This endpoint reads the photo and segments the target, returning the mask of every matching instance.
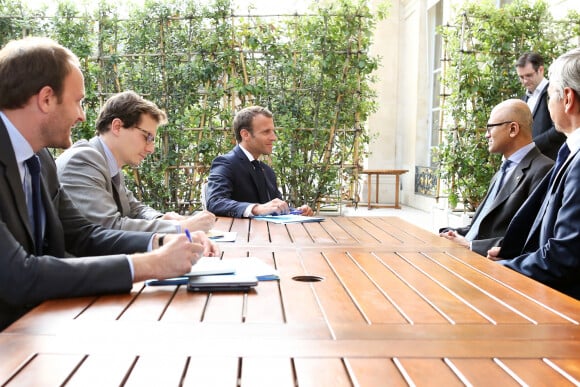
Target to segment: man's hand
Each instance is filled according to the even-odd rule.
[[[252,208],[252,214],[257,216],[258,215],[281,214],[287,214],[290,210],[288,204],[284,201],[277,198],[266,203],[257,205]]]
[[[157,249],[147,253],[137,254],[129,256],[132,262],[134,271],[134,282],[150,279],[163,279],[181,276],[191,270],[191,266],[200,259],[204,252],[204,246],[200,243],[191,243],[184,234],[168,234],[164,241],[164,245]]]
[[[215,224],[216,218],[214,214],[205,210],[192,216],[187,217],[180,221],[180,225],[183,230],[187,229],[191,231],[200,231],[207,232],[213,228]]]
[[[201,231],[191,231],[190,234],[192,244],[198,244],[203,247],[202,256],[220,256],[220,250],[217,244],[208,238],[205,232]],[[181,236],[185,236],[187,241],[187,237],[183,234],[166,234],[164,240],[164,245],[175,239],[181,239]]]
[[[469,241],[465,239],[465,237],[452,230],[448,230],[448,231],[440,233],[438,236],[443,237],[456,243],[460,245],[469,249],[470,245]]]
[[[209,239],[205,232],[201,231],[195,231],[190,233],[191,239],[192,239],[192,243],[197,244],[201,244],[204,248],[203,252],[203,256],[211,257],[220,255],[220,250],[217,244],[213,241]]]
[[[303,205],[295,210],[300,211],[301,211],[301,214],[299,215],[308,216],[313,216],[314,212],[308,205]]]
[[[503,258],[499,257],[499,252],[500,254],[501,247],[497,246],[499,247],[493,247],[487,251],[487,258],[491,260],[496,261],[503,260]]]

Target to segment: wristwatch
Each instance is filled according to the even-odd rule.
[[[163,233],[159,233],[157,234],[158,238],[158,245],[159,247],[163,246],[164,242],[164,238],[165,238],[167,234]]]

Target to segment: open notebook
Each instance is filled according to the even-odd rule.
[[[221,275],[225,276],[235,274],[241,274],[254,277],[260,281],[275,280],[279,278],[277,270],[256,257],[245,257],[221,259],[217,257],[202,257],[197,263],[193,265],[190,272],[181,277],[160,280],[154,279],[146,281],[147,286],[172,285],[186,284],[189,278],[195,276]]]

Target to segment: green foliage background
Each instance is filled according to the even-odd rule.
[[[340,0],[314,6],[307,15],[258,17],[250,14],[234,15],[231,0],[220,0],[204,5],[191,0],[146,1],[143,5],[120,6],[119,2],[101,1],[89,11],[70,1],[58,1],[55,14],[49,17],[47,9],[31,10],[21,1],[0,1],[0,44],[28,35],[49,36],[78,54],[84,69],[86,88],[85,110],[88,119],[74,130],[74,140],[94,136],[94,121],[101,105],[111,94],[125,90],[133,90],[156,103],[168,113],[170,122],[159,131],[156,150],[138,169],[125,171],[133,176],[132,188],[141,199],[159,209],[189,212],[200,207],[199,192],[214,157],[231,149],[235,143],[231,125],[235,111],[254,103],[267,106],[274,112],[279,139],[270,162],[277,173],[282,193],[294,205],[308,203],[315,206],[356,199],[349,194],[357,191],[358,173],[369,139],[363,123],[376,108],[375,95],[370,86],[373,71],[377,69],[378,59],[368,55],[376,21],[385,16],[386,7],[372,13],[364,0]]]
[[[499,166],[501,156],[488,153],[485,127],[491,110],[495,105],[508,98],[519,98],[523,93],[515,68],[515,62],[522,53],[532,51],[542,54],[545,60],[546,76],[549,64],[559,55],[578,45],[580,34],[580,14],[574,11],[569,13],[566,19],[555,21],[549,11],[547,3],[540,1],[517,0],[500,8],[496,8],[496,2],[491,0],[465,2],[453,12],[455,16],[450,24],[440,29],[445,45],[445,76],[443,80],[445,98],[444,140],[436,150],[440,175],[448,184],[450,202],[452,206],[462,199],[467,209],[474,209],[486,193],[489,181]]]

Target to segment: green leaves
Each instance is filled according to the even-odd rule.
[[[445,111],[444,126],[445,140],[435,151],[439,164],[440,177],[447,182],[450,198],[462,199],[469,208],[475,208],[485,194],[490,179],[499,166],[497,155],[489,155],[485,133],[485,126],[492,108],[501,101],[510,98],[517,98],[524,93],[515,70],[515,62],[522,53],[529,51],[536,51],[543,55],[546,61],[546,67],[559,55],[572,47],[572,37],[578,37],[579,17],[571,24],[554,21],[545,2],[539,1],[532,4],[525,0],[517,0],[500,8],[495,8],[496,1],[467,1],[456,12],[456,17],[450,25],[440,29],[446,48],[449,63],[445,77],[442,81],[448,96],[443,107]]]
[[[94,132],[94,121],[101,105],[111,94],[124,90],[133,90],[156,103],[168,113],[169,123],[159,131],[155,152],[136,170],[127,170],[128,182],[140,198],[160,209],[188,212],[200,207],[199,192],[214,157],[231,149],[236,144],[231,127],[234,115],[242,107],[252,104],[266,105],[274,112],[279,138],[271,162],[278,175],[280,187],[293,206],[342,201],[342,186],[347,187],[360,166],[368,136],[361,123],[376,109],[375,94],[369,85],[379,60],[369,55],[375,22],[386,15],[388,2],[383,2],[377,15],[372,14],[364,0],[342,0],[313,5],[306,16],[264,17],[234,14],[231,0],[216,0],[210,3],[191,0],[148,0],[140,5],[123,5],[119,2],[101,1],[92,13],[80,12],[74,2],[61,0],[54,16],[35,15],[16,1],[0,3],[0,14],[9,18],[0,18],[0,39],[17,38],[27,30],[51,36],[73,50],[82,60],[85,72],[87,121],[74,129],[74,139],[91,137]]]

